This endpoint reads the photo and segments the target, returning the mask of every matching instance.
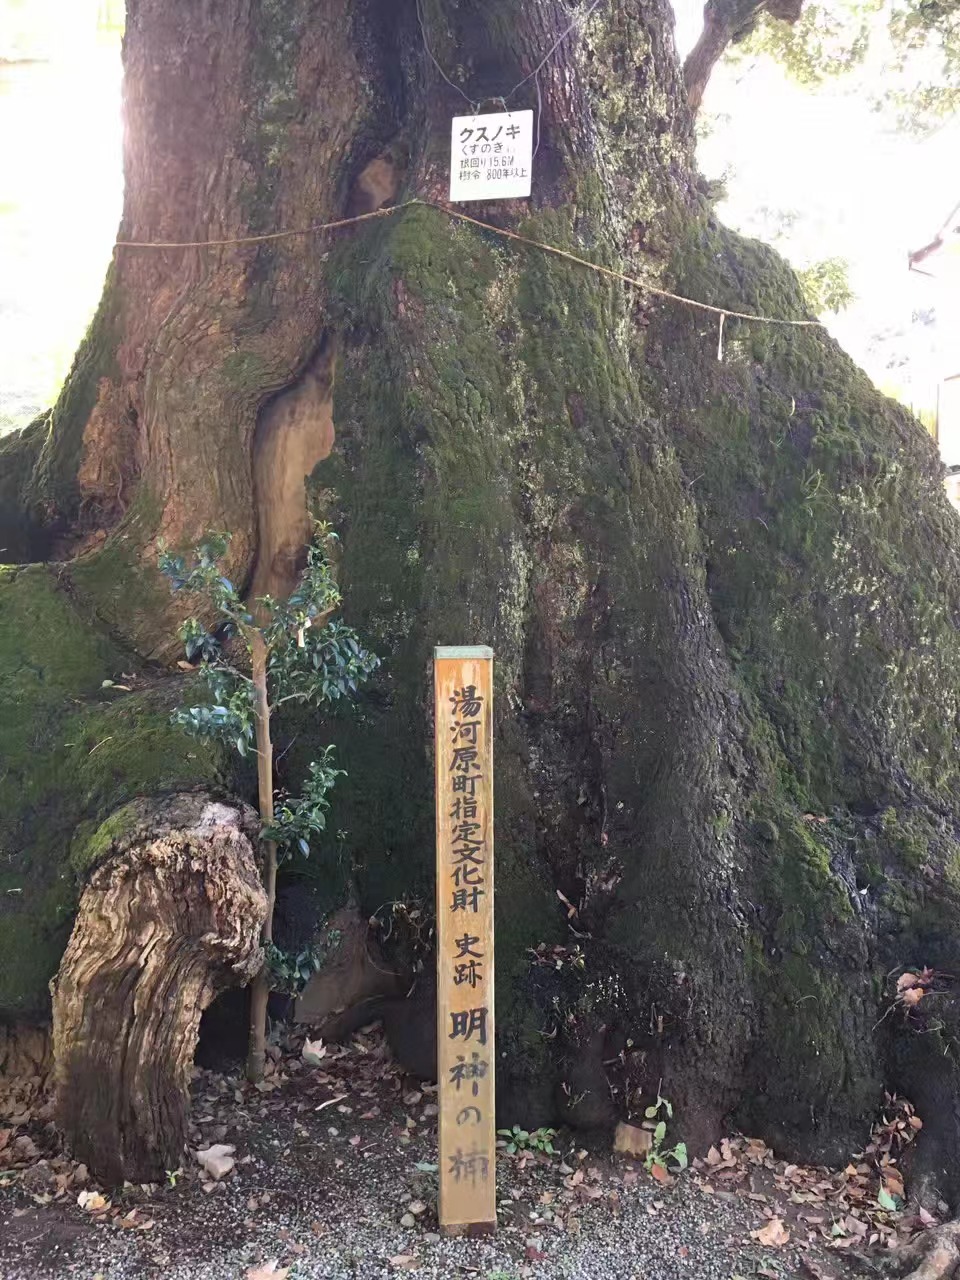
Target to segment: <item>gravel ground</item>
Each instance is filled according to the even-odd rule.
[[[248,1187],[260,1183],[259,1168],[250,1166],[225,1194],[185,1198],[160,1216],[149,1235],[82,1221],[81,1211],[67,1215],[67,1223],[50,1222],[50,1208],[28,1211],[8,1240],[10,1204],[0,1204],[5,1239],[0,1247],[0,1274],[7,1280],[77,1276],[119,1280],[162,1275],[167,1280],[235,1280],[273,1260],[290,1268],[290,1280],[341,1280],[413,1274],[426,1277],[479,1276],[491,1280],[517,1280],[521,1277],[596,1280],[632,1280],[650,1276],[670,1280],[730,1280],[734,1277],[803,1275],[799,1255],[791,1250],[767,1250],[742,1243],[764,1219],[736,1197],[718,1202],[683,1180],[665,1193],[650,1186],[636,1186],[615,1211],[598,1203],[585,1210],[578,1233],[532,1226],[503,1226],[495,1240],[438,1239],[433,1221],[409,1230],[401,1226],[396,1181],[376,1162],[364,1187],[337,1188],[335,1201],[321,1194],[309,1195],[299,1204],[278,1195],[251,1220],[246,1208]],[[391,1265],[390,1258],[410,1258],[410,1273],[406,1263]],[[834,1262],[829,1275],[840,1275]]]
[[[845,1258],[810,1241],[811,1233],[768,1193],[703,1189],[704,1176],[688,1172],[664,1188],[629,1157],[591,1154],[560,1138],[558,1155],[498,1158],[499,1231],[495,1239],[439,1239],[435,1214],[436,1109],[430,1089],[398,1075],[377,1038],[369,1037],[341,1057],[313,1069],[290,1057],[277,1063],[273,1089],[258,1093],[233,1076],[199,1072],[195,1086],[193,1147],[221,1141],[235,1147],[236,1166],[219,1181],[205,1181],[192,1154],[172,1186],[114,1192],[109,1205],[79,1204],[96,1190],[58,1153],[42,1112],[28,1129],[39,1151],[32,1164],[0,1175],[0,1277],[6,1280],[82,1277],[86,1280],[229,1280],[305,1280],[389,1277],[479,1277],[483,1280],[640,1280],[722,1280],[791,1277],[825,1280],[849,1276]],[[749,1237],[773,1215],[782,1215],[791,1232],[790,1244],[766,1249]]]

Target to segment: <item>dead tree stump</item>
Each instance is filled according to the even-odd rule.
[[[190,1077],[201,1013],[221,989],[249,981],[263,961],[258,941],[267,906],[255,859],[256,821],[252,811],[217,802],[201,794],[180,794],[159,799],[135,801],[113,816],[98,832],[103,853],[85,885],[70,941],[52,985],[56,1115],[70,1150],[106,1183],[155,1181],[180,1165],[187,1136]]]

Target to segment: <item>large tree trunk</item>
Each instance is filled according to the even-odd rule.
[[[724,363],[718,363],[716,320],[460,222],[420,206],[346,232],[208,249],[119,249],[98,320],[54,413],[38,463],[17,490],[32,518],[87,550],[65,570],[72,589],[147,652],[164,648],[158,601],[143,585],[155,533],[185,540],[212,526],[234,530],[235,571],[265,589],[289,582],[305,526],[302,474],[343,537],[342,578],[350,618],[386,662],[364,718],[336,730],[349,780],[337,794],[366,912],[399,898],[433,896],[427,676],[434,643],[492,643],[497,653],[498,1064],[505,1121],[604,1124],[639,1107],[660,1080],[691,1140],[705,1142],[728,1114],[798,1152],[836,1155],[861,1140],[884,1083],[911,1087],[920,1037],[900,1011],[886,1020],[888,971],[903,963],[960,972],[957,883],[960,561],[933,447],[914,421],[879,395],[823,333],[727,321]],[[228,1],[135,0],[126,31],[127,193],[121,239],[183,241],[271,232],[367,210],[385,199],[444,198],[451,115],[468,108],[426,55],[415,0]],[[795,278],[773,254],[717,228],[697,184],[689,113],[665,0],[623,0],[599,6],[508,104],[541,109],[533,198],[473,208],[483,218],[721,307],[799,318],[805,313]],[[505,93],[536,66],[576,12],[563,0],[422,0],[423,26],[437,59],[473,102]],[[582,946],[587,968],[530,963],[538,942]],[[312,749],[306,735],[284,759],[289,775]],[[951,1057],[940,1057],[945,1096],[956,1095]]]
[[[109,1183],[155,1181],[181,1165],[187,1135],[189,1084],[201,1013],[222,989],[246,982],[261,966],[259,933],[267,910],[254,854],[257,826],[253,816],[199,794],[182,794],[155,801],[136,801],[108,819],[98,836],[100,862],[92,872],[82,896],[73,932],[52,986],[56,1103],[58,1119],[71,1152]]]

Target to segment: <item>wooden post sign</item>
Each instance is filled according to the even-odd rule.
[[[495,1139],[494,933],[493,914],[494,866],[492,711],[492,650],[486,647],[435,648],[435,724],[437,903],[439,1143],[439,1221],[442,1234],[485,1234],[496,1230]]]

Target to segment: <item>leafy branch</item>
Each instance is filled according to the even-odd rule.
[[[266,595],[249,604],[221,569],[230,547],[230,534],[209,533],[189,559],[160,546],[158,564],[174,591],[196,596],[216,623],[211,627],[193,615],[179,629],[188,661],[197,663],[209,700],[177,711],[173,719],[191,735],[222,740],[244,757],[256,754],[267,910],[262,936],[266,961],[254,981],[247,1074],[253,1081],[262,1078],[265,1056],[267,1001],[272,980],[286,986],[301,981],[312,958],[306,954],[289,959],[272,944],[277,870],[281,854],[309,856],[312,842],[324,834],[331,790],[343,772],[332,764],[333,746],[326,747],[319,758],[311,763],[300,796],[275,795],[271,722],[280,707],[289,703],[320,707],[351,697],[379,665],[379,660],[361,645],[353,629],[332,616],[342,600],[326,550],[337,538],[327,525],[317,523],[303,573],[294,591],[283,602]],[[244,649],[250,672],[242,669]]]

